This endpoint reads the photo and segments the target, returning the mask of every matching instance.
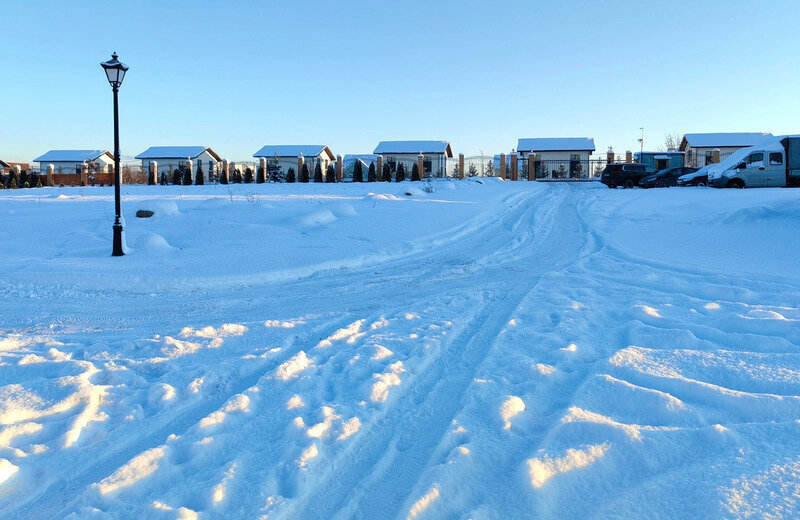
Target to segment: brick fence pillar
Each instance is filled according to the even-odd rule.
[[[189,176],[193,184],[195,181],[193,167],[193,162],[191,158],[188,158],[186,167],[189,173]]]
[[[343,180],[343,160],[341,155],[337,155],[336,162],[336,176],[337,182],[342,182]]]
[[[610,164],[614,163],[615,157],[614,152],[612,147],[609,147],[607,152],[606,154],[606,158],[607,164]]]
[[[266,175],[266,158],[262,156],[259,160],[259,168],[260,168],[265,182],[268,182],[269,180]],[[258,176],[258,171],[257,173],[257,178]]]
[[[535,167],[536,155],[534,152],[530,152],[527,158],[528,168],[528,181],[535,181]]]
[[[712,152],[712,163],[717,164],[720,162],[720,150],[715,148]]]
[[[518,153],[514,153],[510,155],[510,173],[511,181],[518,181]]]
[[[302,167],[305,161],[303,156],[302,153],[300,153],[297,160],[297,170],[296,179],[299,183]]]
[[[376,162],[377,177],[378,181],[383,181],[383,159],[382,155],[377,155]]]
[[[422,153],[423,152],[420,152],[417,158],[417,166],[420,180],[424,179],[425,177],[425,173],[423,167],[423,161],[424,157]],[[431,176],[433,176],[433,172],[431,172]]]
[[[84,161],[82,165],[81,166],[81,177],[80,175],[81,184],[85,186],[88,185],[88,163]]]
[[[500,154],[500,168],[499,175],[501,179],[505,180],[506,178],[506,158],[505,154]]]
[[[627,163],[631,163],[633,162],[632,157],[632,152],[629,150],[626,151],[625,162]]]
[[[158,184],[159,182],[158,169],[158,165],[157,161],[150,161],[149,164],[149,174],[151,179],[152,177],[154,184]]]
[[[46,170],[47,174],[46,175],[46,180],[47,186],[53,186],[54,184],[54,165],[52,164],[48,164]]]
[[[465,170],[464,172],[465,165],[465,161],[464,154],[460,152],[459,156],[458,167],[458,178],[463,180],[465,176]]]

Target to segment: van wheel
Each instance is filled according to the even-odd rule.
[[[730,181],[729,182],[727,186],[730,188],[741,189],[745,188],[745,185],[743,181],[739,179],[734,179]]]
[[[634,184],[631,178],[624,181],[624,188],[629,189],[633,188]]]

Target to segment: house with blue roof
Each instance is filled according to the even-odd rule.
[[[754,132],[719,132],[717,133],[697,133],[685,134],[678,149],[685,153],[685,165],[693,167],[702,167],[712,163],[713,153],[716,148],[720,151],[720,162],[734,152],[742,148],[753,146],[772,136],[772,133]]]
[[[47,164],[52,164],[56,173],[70,174],[81,173],[81,169],[84,163],[96,166],[96,173],[109,173],[113,172],[114,159],[112,154],[108,151],[100,150],[51,150],[33,160],[40,165],[40,170],[44,171]]]
[[[169,175],[175,170],[185,170],[190,160],[192,163],[192,174],[195,178],[198,169],[202,168],[205,178],[209,180],[217,171],[222,160],[219,155],[209,147],[203,146],[154,146],[149,148],[135,157],[142,161],[142,167],[144,171],[149,171],[149,165],[152,161],[156,161],[159,175],[163,173]]]
[[[424,176],[445,177],[447,170],[447,159],[454,157],[449,142],[445,141],[425,140],[417,140],[415,141],[381,141],[375,149],[374,154],[383,156],[383,163],[389,165],[394,175],[399,164],[403,164],[406,175],[410,178],[411,169],[417,161],[419,155],[423,154],[423,164]]]
[[[518,138],[517,151],[520,161],[519,172],[527,172],[527,162],[529,154],[536,153],[535,166],[537,170],[537,177],[557,178],[564,177],[580,177],[587,174],[590,170],[589,165],[590,156],[595,150],[594,138],[584,137],[564,137],[560,138]]]
[[[281,172],[285,175],[291,167],[295,170],[297,176],[300,172],[296,171],[298,166],[298,160],[301,155],[308,166],[311,176],[313,176],[316,165],[319,163],[324,173],[330,163],[335,162],[335,157],[329,147],[325,145],[265,145],[252,156],[256,158],[265,158],[269,163],[279,167]]]

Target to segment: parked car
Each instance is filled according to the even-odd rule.
[[[692,186],[708,186],[708,172],[712,164],[695,170],[697,171],[683,175],[677,179],[676,184],[678,187],[683,186],[687,187]]]
[[[640,180],[644,177],[655,173],[656,169],[652,166],[639,163],[614,163],[606,166],[601,175],[601,182],[610,188],[615,188],[619,186],[626,188],[632,188],[638,185]]]
[[[655,188],[676,186],[678,178],[686,174],[693,173],[698,170],[697,168],[685,167],[674,167],[661,170],[652,175],[644,177],[639,181],[639,186],[643,188]]]
[[[724,161],[709,170],[709,185],[720,188],[725,187],[739,188],[752,187],[773,187],[800,186],[800,136],[781,136],[769,138],[757,145],[736,151]]]

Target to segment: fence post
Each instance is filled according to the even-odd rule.
[[[417,167],[419,172],[419,176],[420,180],[424,179],[425,177],[425,173],[423,169],[423,161],[424,157],[422,153],[423,152],[420,152],[417,158]],[[431,172],[432,177],[433,176],[433,172]]]
[[[188,158],[187,163],[187,167],[192,184],[194,184],[195,181],[193,167],[193,163],[192,158]]]
[[[303,165],[304,163],[304,158],[302,154],[303,153],[300,153],[297,160],[297,168],[296,179],[298,183],[299,181]]]
[[[459,153],[458,170],[458,179],[463,180],[465,176],[465,170],[464,172],[465,164],[465,158],[463,153]]]
[[[510,155],[510,171],[511,181],[518,181],[518,155],[516,152]]]
[[[229,183],[230,179],[229,178],[229,164],[227,160],[228,159],[223,159],[222,164],[222,169],[220,175],[220,182],[224,184],[225,184]]]
[[[343,180],[343,162],[342,157],[341,155],[337,155],[336,162],[336,174],[337,182],[341,183]]]
[[[154,185],[159,183],[158,174],[158,165],[157,161],[150,161],[149,166],[149,175],[152,176],[153,182]]]
[[[383,175],[383,159],[382,155],[378,154],[376,158],[376,162],[377,176],[378,181],[382,181],[384,180]]]
[[[504,180],[506,179],[506,158],[505,154],[500,154],[500,178]]]
[[[609,147],[607,152],[606,154],[606,158],[607,164],[611,164],[614,163],[615,158],[613,148]]]
[[[85,160],[81,166],[81,174],[80,178],[81,182],[82,185],[87,186],[88,184],[88,164]]]
[[[632,154],[631,150],[627,150],[626,152],[625,161],[627,163],[632,163]]]
[[[260,167],[262,173],[260,174],[263,176],[264,182],[268,182],[269,180],[266,175],[266,158],[264,157],[260,157],[259,162],[259,169]],[[258,172],[256,172],[256,182],[258,178]]]
[[[52,164],[48,164],[46,170],[47,174],[46,175],[46,180],[47,186],[54,186],[54,165]]]
[[[717,148],[712,151],[712,162],[717,165],[720,161],[720,150]]]
[[[535,165],[536,155],[534,152],[530,152],[527,158],[528,164],[528,181],[535,181]]]

